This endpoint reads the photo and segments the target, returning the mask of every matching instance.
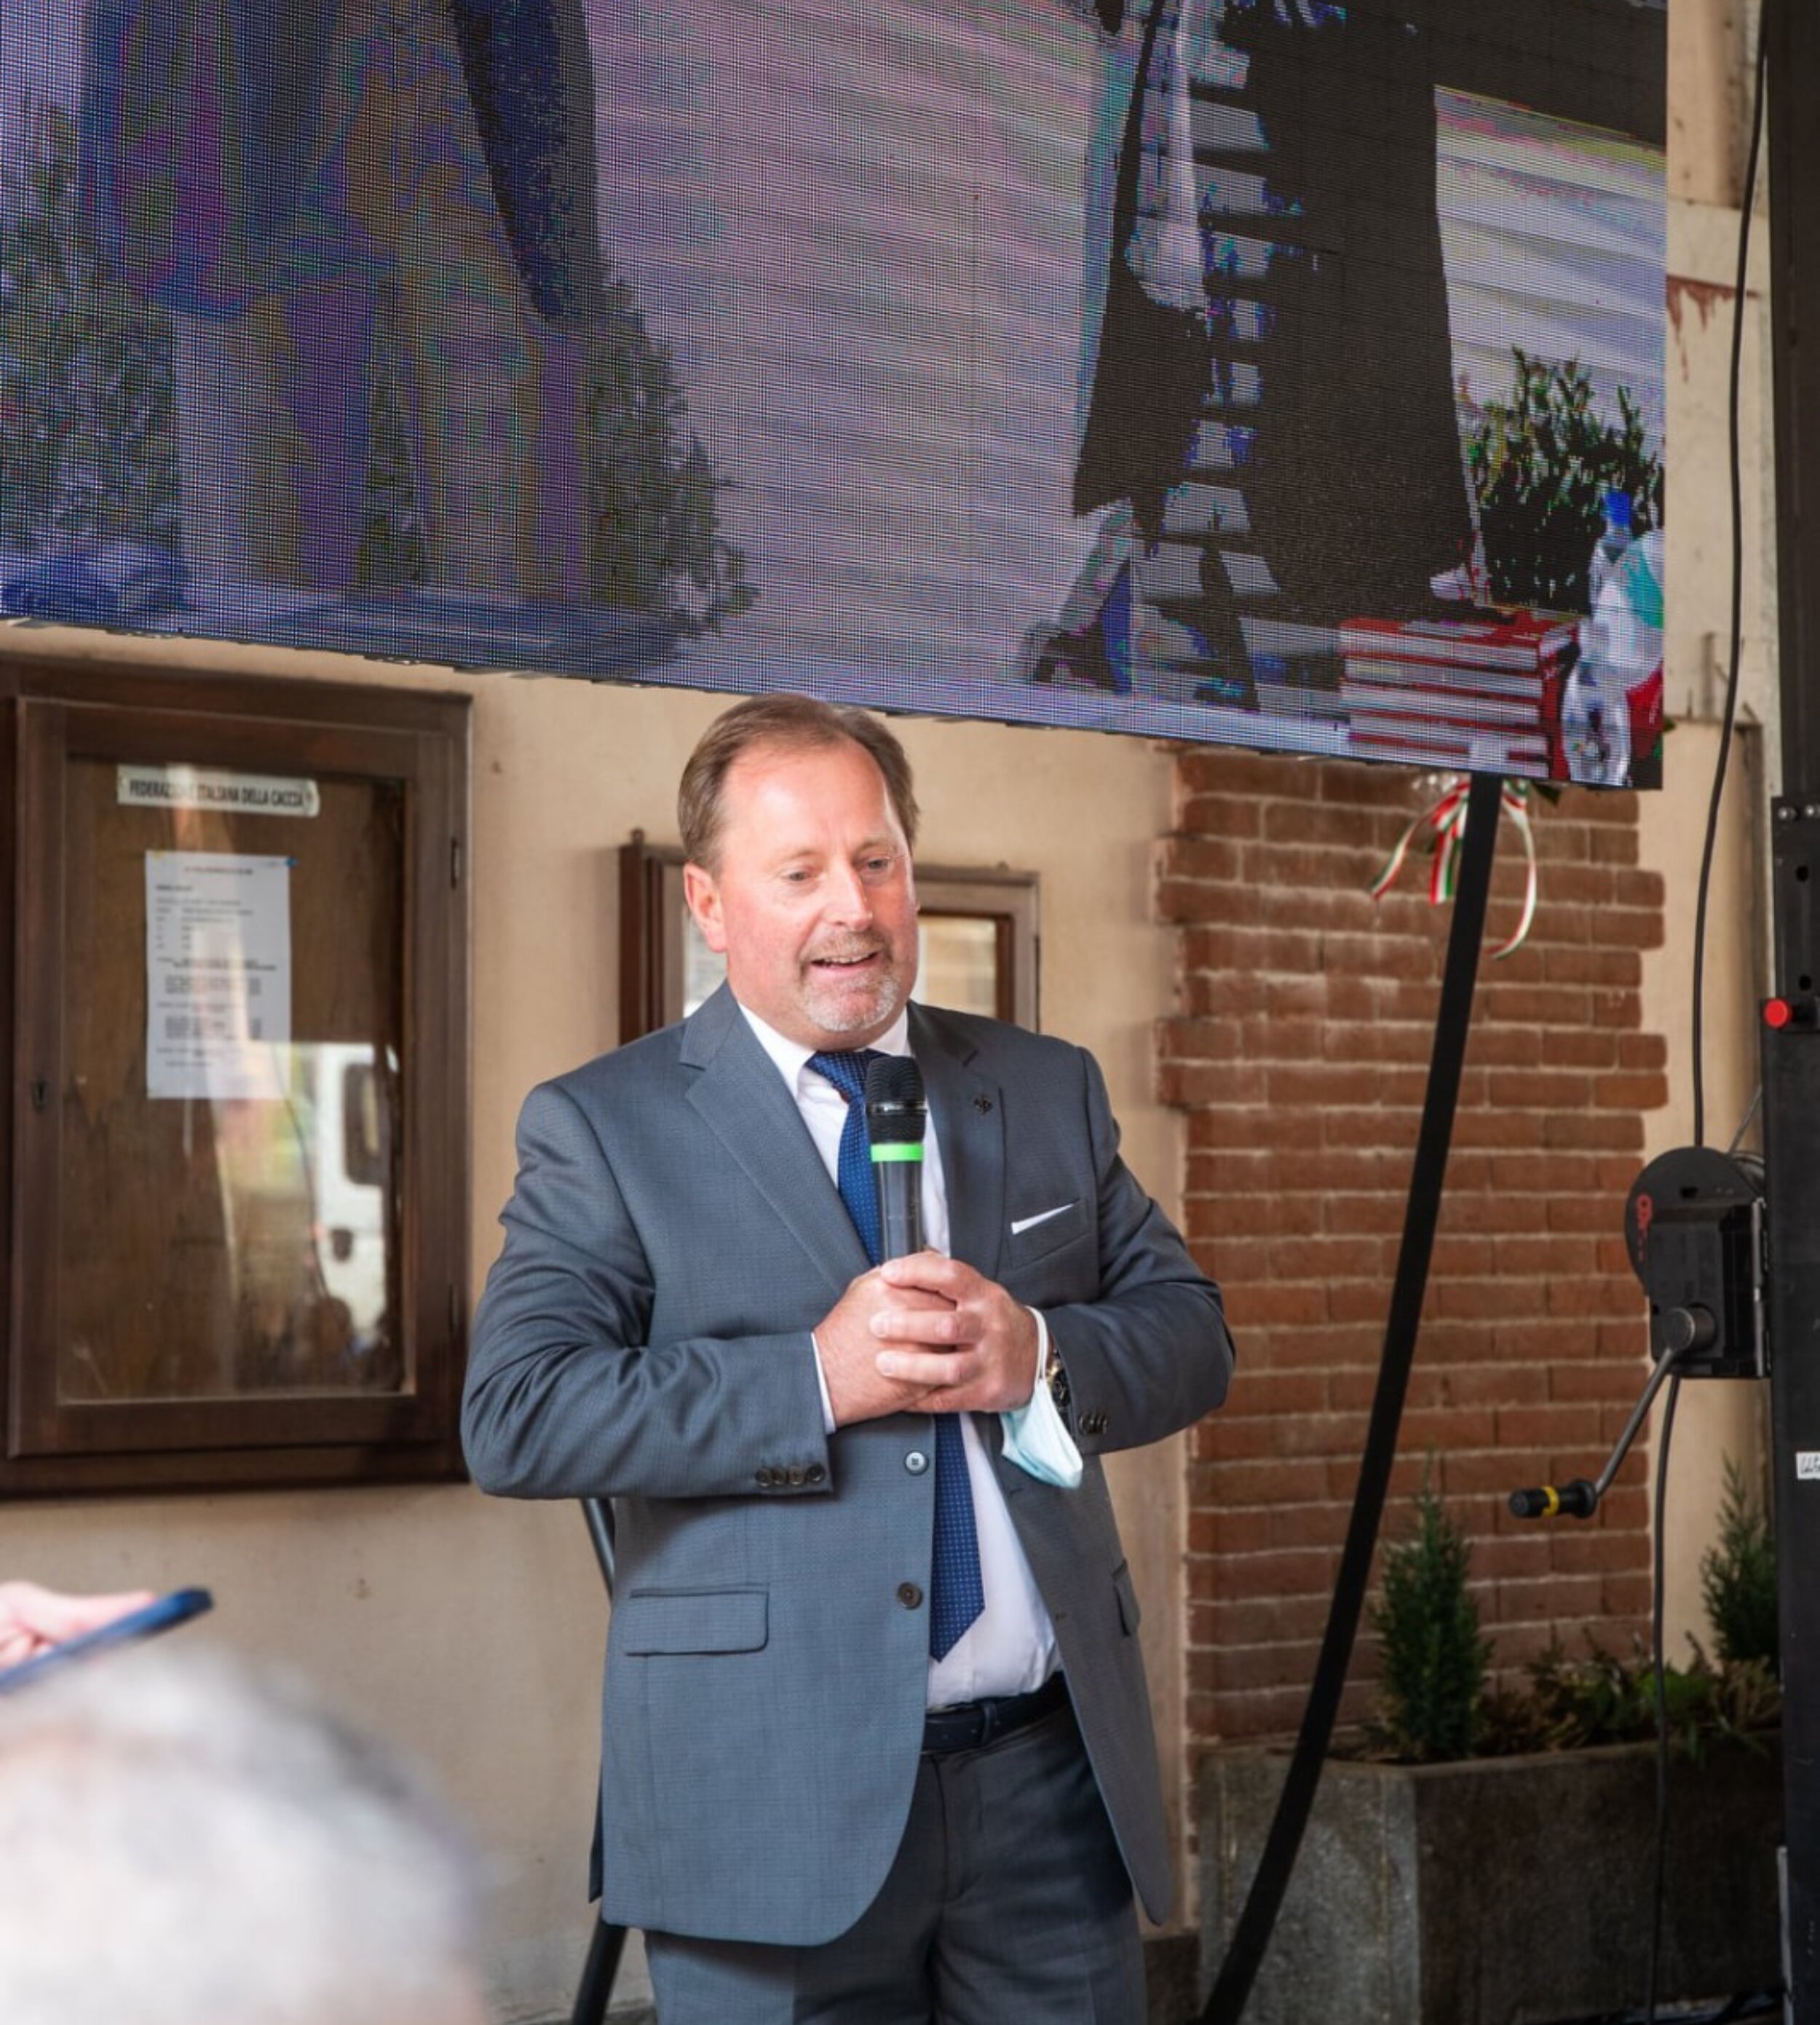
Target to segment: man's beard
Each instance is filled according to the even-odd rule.
[[[818,1027],[830,1035],[842,1035],[890,1024],[908,997],[906,982],[900,967],[890,965],[890,951],[882,944],[868,950],[820,953],[821,961],[834,957],[876,954],[890,967],[881,968],[863,994],[849,997],[838,982],[838,975],[819,972],[812,963],[805,971],[805,1003]]]

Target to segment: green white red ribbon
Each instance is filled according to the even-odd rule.
[[[1430,904],[1438,905],[1454,899],[1457,880],[1459,848],[1466,831],[1469,785],[1464,776],[1438,776],[1440,788],[1437,799],[1406,826],[1386,863],[1369,889],[1373,899],[1379,899],[1395,883],[1414,844],[1426,832],[1433,858],[1428,886]],[[1521,917],[1510,937],[1492,952],[1494,959],[1503,959],[1522,944],[1532,924],[1538,899],[1538,872],[1530,810],[1532,786],[1528,781],[1506,779],[1500,794],[1500,814],[1510,819],[1522,841],[1525,854],[1525,888]]]

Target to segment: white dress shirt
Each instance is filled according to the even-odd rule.
[[[1057,1664],[1054,1627],[1012,1525],[1004,1494],[972,1414],[957,1414],[969,1471],[985,1598],[982,1612],[943,1659],[930,1662],[927,1703],[930,1708],[1026,1692],[1041,1685]],[[831,1178],[838,1188],[838,1148],[846,1118],[847,1101],[833,1084],[807,1065],[813,1050],[784,1038],[743,1005],[742,1011],[761,1046],[783,1076]],[[920,1170],[925,1241],[945,1255],[949,1251],[949,1222],[938,1137],[931,1120]],[[881,1053],[908,1057],[907,1013],[869,1046]],[[1047,1356],[1047,1328],[1038,1314],[1037,1391],[1053,1413],[1039,1376]],[[832,1418],[824,1383],[824,1417],[831,1432]]]

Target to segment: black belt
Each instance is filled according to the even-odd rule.
[[[1067,1705],[1069,1696],[1063,1675],[1057,1670],[1039,1689],[1011,1696],[985,1699],[927,1712],[925,1719],[922,1749],[924,1755],[941,1755],[982,1748],[1037,1722]]]

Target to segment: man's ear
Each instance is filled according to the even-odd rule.
[[[716,954],[725,954],[726,935],[717,884],[707,869],[692,862],[685,864],[683,869],[684,899],[710,950]]]

